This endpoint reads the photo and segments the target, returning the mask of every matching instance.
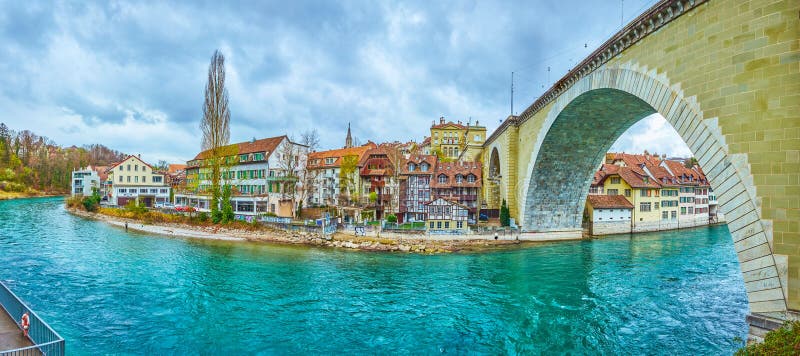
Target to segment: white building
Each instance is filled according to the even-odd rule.
[[[111,190],[110,204],[120,206],[124,206],[133,201],[139,204],[143,204],[148,207],[152,207],[156,203],[163,203],[169,201],[170,193],[170,186],[166,184],[164,175],[155,172],[152,166],[145,162],[138,156],[131,155],[122,161],[108,168],[108,180],[107,189]]]
[[[362,195],[360,174],[358,164],[366,152],[377,147],[374,143],[370,142],[365,145],[325,151],[314,152],[308,154],[308,167],[314,182],[313,187],[309,187],[306,197],[306,206],[334,206],[347,205],[347,200],[357,200]],[[352,171],[345,175],[346,181],[342,181],[341,169],[343,165]]]
[[[594,194],[587,197],[587,204],[586,214],[588,214],[591,235],[602,235],[624,233],[628,233],[632,231],[632,224],[631,220],[632,216],[633,204],[621,195],[600,195]]]
[[[222,147],[225,163],[220,172],[220,184],[232,186],[231,202],[235,214],[242,216],[252,216],[262,214],[272,214],[282,217],[293,217],[298,206],[300,194],[304,188],[299,178],[305,168],[308,147],[291,141],[286,135],[237,143]],[[187,191],[175,195],[176,204],[191,206],[201,211],[211,211],[211,169],[209,165],[210,151],[203,151],[187,163],[186,175],[187,179]]]
[[[72,172],[71,187],[71,195],[73,196],[80,195],[89,196],[93,194],[94,190],[98,190],[99,195],[100,183],[100,179],[98,173],[90,166],[86,167]]]

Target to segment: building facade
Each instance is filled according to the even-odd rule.
[[[109,202],[111,205],[124,206],[132,202],[136,204],[151,207],[158,203],[165,203],[169,201],[170,193],[171,188],[166,183],[164,175],[153,170],[152,166],[145,162],[138,156],[131,155],[122,161],[115,164],[108,168],[107,172],[108,176],[106,187],[110,192]]]
[[[468,208],[458,203],[441,198],[437,198],[427,203],[428,217],[426,223],[427,232],[431,234],[446,233],[464,233],[469,231],[468,222]]]
[[[399,222],[418,222],[427,220],[427,203],[432,200],[431,185],[431,178],[438,162],[435,156],[431,155],[411,155],[407,158],[405,158],[399,166],[400,173],[399,180],[399,193],[400,199],[398,219]]]
[[[377,148],[376,144],[369,142],[365,145],[339,149],[308,153],[308,169],[313,187],[309,187],[306,196],[306,206],[331,206],[352,205],[356,203],[363,193],[359,169],[359,164],[364,155],[368,150]]]
[[[71,195],[74,196],[79,195],[88,196],[92,195],[96,190],[98,194],[100,194],[101,182],[97,171],[90,166],[86,167],[72,172],[71,187]]]
[[[477,120],[474,126],[469,123],[465,125],[459,121],[457,122],[447,121],[441,116],[437,125],[434,121],[430,129],[430,150],[431,154],[439,154],[444,158],[456,160],[459,159],[471,161],[475,160],[482,149],[482,146],[486,139],[486,128],[478,125]],[[465,154],[468,150],[472,154]]]
[[[304,188],[299,178],[306,166],[307,147],[291,141],[286,135],[231,144],[220,149],[223,163],[220,169],[220,186],[231,186],[231,204],[236,215],[246,216],[265,215],[273,215],[281,217],[293,217],[298,207],[300,194]],[[187,162],[186,175],[186,191],[175,195],[176,204],[191,206],[201,211],[211,211],[212,169],[210,163],[213,154],[208,150],[199,153],[195,158]]]

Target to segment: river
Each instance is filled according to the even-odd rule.
[[[734,338],[747,338],[747,298],[731,238],[725,226],[612,237],[590,241],[551,243],[498,252],[439,255],[419,255],[171,238],[134,233],[65,213],[60,197],[0,201],[0,278],[67,340],[67,354],[182,354],[211,353],[300,354],[363,353],[424,354],[452,353],[527,354],[729,354],[741,345]]]

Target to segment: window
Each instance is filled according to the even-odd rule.
[[[120,188],[119,190],[118,188],[118,192],[121,193],[125,193],[128,191],[124,188]]]
[[[471,174],[467,176],[467,181],[471,183],[474,183],[476,180],[476,176],[475,176]]]
[[[155,183],[161,183],[162,181],[162,177],[160,176],[153,176],[152,181]]]
[[[119,178],[119,182],[122,183],[123,182],[123,178],[121,175]]]
[[[160,189],[160,193],[163,194],[164,194],[168,193],[167,189]]]
[[[692,207],[688,207],[688,214],[694,214],[694,208]]]
[[[131,171],[131,166],[129,163],[127,166],[127,170],[130,171]]]
[[[408,167],[408,171],[414,171],[415,165],[413,163],[409,163]]]
[[[648,195],[648,190],[646,189],[640,189],[640,196],[643,197],[647,197]]]
[[[681,212],[681,215],[686,215],[686,207],[682,207],[680,208]]]
[[[241,162],[243,162],[247,161],[248,155],[246,154],[241,154],[243,155],[239,155],[239,161]]]
[[[439,221],[437,223],[437,229],[441,229],[442,227],[442,223],[443,222]]]
[[[263,153],[255,153],[254,156],[254,160],[256,161],[260,161],[264,159],[264,157]]]
[[[429,167],[427,163],[422,163],[420,166],[421,171],[426,172],[427,172]]]
[[[135,164],[134,167],[134,171],[138,171],[138,164]]]
[[[438,176],[438,182],[441,183],[447,183],[447,176],[443,174],[442,174]]]
[[[131,176],[127,176],[127,183],[130,183],[131,181]]]
[[[456,182],[458,183],[462,183],[463,179],[463,176],[459,174],[460,175],[456,175]]]
[[[668,218],[668,212],[666,211],[662,211],[662,220],[667,220]]]
[[[139,193],[147,193],[147,189],[143,188],[140,188],[139,191]]]
[[[640,212],[650,212],[651,210],[651,203],[647,202],[648,203],[640,203]]]
[[[146,176],[142,176],[142,182],[145,183],[146,183]]]
[[[138,183],[139,181],[139,176],[135,176],[134,179],[135,183]]]
[[[672,211],[671,214],[671,219],[673,219],[673,220],[677,218],[677,213],[676,211]]]
[[[474,141],[476,142],[480,142],[481,140],[481,136],[479,135],[475,135],[474,137]]]
[[[150,193],[152,194],[156,194],[157,193],[157,189],[150,189]]]
[[[655,202],[654,204],[654,208],[655,210],[659,210],[659,202]]]
[[[447,229],[448,229],[450,224],[449,221],[445,221],[447,222],[444,222],[444,228]]]
[[[629,189],[625,189],[624,191],[624,195],[627,197],[631,197],[631,190]]]
[[[620,177],[611,177],[611,184],[620,184]]]
[[[333,157],[329,158],[326,158],[324,163],[329,165],[334,163],[335,162],[335,158],[331,158]]]
[[[463,221],[457,221],[457,227],[458,229],[462,229],[463,227]]]
[[[618,189],[608,189],[607,191],[607,195],[611,196],[618,195]]]

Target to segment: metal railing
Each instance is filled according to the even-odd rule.
[[[46,355],[65,355],[65,340],[59,335],[33,311],[29,308],[0,280],[0,305],[5,312],[10,316],[21,330],[19,323],[23,314],[28,311],[30,323],[28,333],[28,337],[34,345],[27,347],[4,351],[0,351],[0,356],[35,355],[45,354]]]

